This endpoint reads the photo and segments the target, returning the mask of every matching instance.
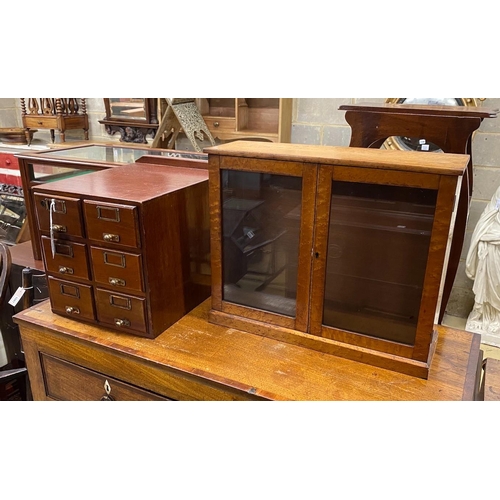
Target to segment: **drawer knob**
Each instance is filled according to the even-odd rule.
[[[65,310],[67,314],[77,315],[80,314],[80,310],[78,308],[70,306],[66,306]]]
[[[115,318],[114,321],[115,326],[120,327],[130,327],[130,321],[123,319]]]
[[[59,272],[62,274],[73,274],[74,272],[72,268],[63,266],[60,266],[59,268]]]
[[[51,226],[51,228],[52,230],[58,232],[66,232],[66,226],[55,224]]]
[[[10,159],[6,159],[5,161],[6,165],[11,165],[11,160]]]
[[[104,233],[103,235],[103,239],[106,241],[113,242],[119,242],[119,235],[112,234],[108,233]]]
[[[126,284],[125,280],[116,278],[109,278],[109,284],[113,285],[114,286],[125,286]]]
[[[219,127],[220,123],[217,121],[216,120],[213,124],[214,127]]]

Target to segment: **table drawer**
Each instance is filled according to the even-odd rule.
[[[54,199],[54,209],[52,213],[52,222],[55,233],[61,236],[72,236],[83,237],[81,211],[80,204],[80,200],[75,198],[57,197],[53,198],[42,193],[35,193],[34,197],[39,228],[41,231],[50,232],[50,207]]]
[[[146,320],[146,299],[128,295],[109,291],[97,288],[95,300],[96,300],[97,316],[98,321],[104,325],[110,325],[123,331],[142,334],[146,336],[147,331]]]
[[[107,243],[114,243],[132,247],[140,247],[137,207],[128,205],[95,202],[86,200],[84,203],[84,211],[88,238],[95,241]]]
[[[23,116],[23,123],[26,128],[36,128],[38,127],[43,128],[56,129],[58,128],[57,123],[57,119],[54,115],[54,117],[32,116]]]
[[[144,285],[142,277],[142,259],[140,255],[123,252],[119,252],[103,248],[91,247],[92,266],[94,279],[98,283],[118,289],[123,288],[128,288],[139,291],[144,291]]]
[[[41,364],[43,371],[45,390],[47,396],[52,399],[64,401],[97,401],[101,400],[132,401],[168,401],[170,400],[151,392],[139,388],[107,376],[46,354],[40,353]]]
[[[55,240],[55,253],[52,257],[51,240],[47,237],[43,236],[41,237],[45,265],[48,272],[51,273],[63,275],[70,278],[80,278],[89,280],[90,278],[86,245],[73,242]]]
[[[49,292],[52,306],[52,310],[56,313],[72,317],[76,319],[95,320],[95,315],[93,301],[92,290],[91,286],[84,285],[62,280],[49,276]]]

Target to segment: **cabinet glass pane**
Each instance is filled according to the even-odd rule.
[[[146,120],[145,102],[145,98],[109,98],[110,110],[112,118],[118,118],[136,120]]]
[[[386,186],[335,181],[332,185],[332,195],[327,259],[323,321],[325,325],[374,337],[412,345],[414,342],[437,197],[437,191],[396,186]]]
[[[225,170],[221,172],[222,194],[222,220],[223,242],[222,247],[223,269],[223,299],[236,304],[294,317],[296,310],[297,275],[302,189],[302,179],[296,177],[240,171]]]

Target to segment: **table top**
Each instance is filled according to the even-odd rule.
[[[408,113],[409,111],[413,114],[422,114],[444,116],[476,117],[485,118],[493,118],[497,116],[498,110],[471,106],[422,105],[418,104],[369,103],[371,102],[364,102],[364,103],[341,105],[338,110],[351,111],[361,111],[385,113]]]
[[[256,335],[208,323],[210,303],[208,299],[155,339],[146,339],[79,322],[52,313],[48,300],[16,315],[13,320],[22,327],[45,330],[81,343],[91,343],[101,350],[149,361],[170,371],[191,375],[227,387],[272,400],[317,401],[339,400],[350,401],[416,401],[472,399],[480,353],[480,336],[463,331],[437,326],[438,334],[437,348],[427,380],[379,368]]]

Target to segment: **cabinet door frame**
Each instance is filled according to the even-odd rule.
[[[209,195],[211,226],[212,292],[212,310],[227,315],[265,323],[279,327],[306,333],[309,328],[309,318],[311,275],[311,250],[313,242],[313,235],[318,166],[314,164],[290,161],[264,159],[259,160],[228,156],[209,156],[209,179],[210,191]],[[301,209],[301,216],[299,236],[299,250],[297,272],[297,284],[296,313],[295,318],[246,306],[236,304],[223,300],[222,237],[221,170],[231,170],[298,177],[302,178]]]
[[[383,352],[424,362],[428,360],[433,341],[434,333],[435,316],[439,306],[442,290],[442,270],[446,271],[449,248],[448,242],[453,229],[456,195],[461,183],[461,177],[423,173],[341,166],[321,165],[318,169],[318,183],[314,243],[311,284],[310,325],[310,334],[342,343]],[[408,345],[323,325],[323,312],[325,293],[325,285],[332,185],[336,181],[344,181],[431,189],[437,191],[437,199],[419,313],[414,344]]]

